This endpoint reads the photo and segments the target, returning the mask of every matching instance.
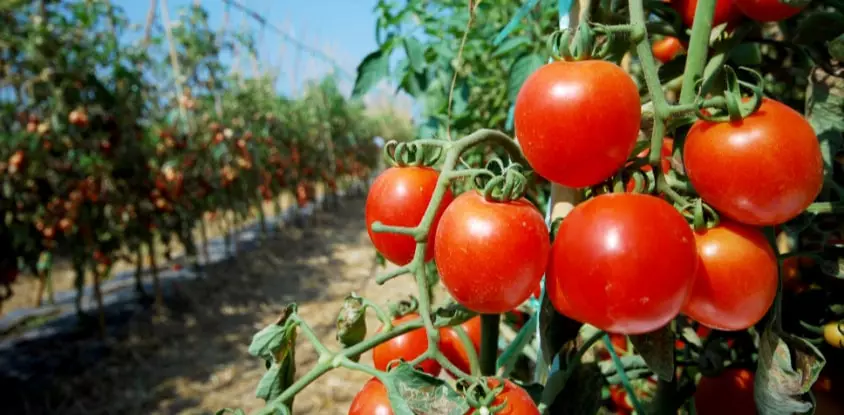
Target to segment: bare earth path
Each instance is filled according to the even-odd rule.
[[[285,304],[296,301],[300,312],[329,347],[335,347],[334,320],[345,295],[353,290],[381,304],[409,295],[413,285],[396,281],[381,288],[373,282],[378,271],[363,221],[363,199],[345,199],[342,206],[331,212],[317,212],[312,226],[300,229],[289,226],[254,251],[241,254],[237,259],[209,267],[207,279],[179,283],[176,298],[169,301],[167,310],[156,318],[144,312],[131,319],[125,334],[103,345],[93,338],[82,338],[31,347],[24,352],[44,359],[58,361],[50,371],[25,382],[14,382],[0,375],[1,404],[15,413],[88,414],[210,414],[223,407],[240,407],[249,412],[262,406],[262,401],[254,396],[255,387],[264,371],[263,363],[248,355],[247,348],[253,334],[274,320]],[[337,370],[318,380],[296,398],[294,414],[345,414],[355,393],[367,379],[366,375]],[[301,337],[297,350],[298,374],[303,374],[314,363],[316,356]],[[368,324],[371,332],[379,325],[371,316]],[[371,352],[362,357],[362,363],[371,363]],[[88,355],[94,353],[93,363]]]

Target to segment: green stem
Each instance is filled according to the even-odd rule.
[[[692,26],[692,30],[686,63],[683,74],[684,77],[679,102],[682,104],[693,102],[696,95],[695,84],[702,77],[707,58],[716,2],[715,0],[699,0],[696,5],[694,22]]]
[[[514,366],[525,347],[531,342],[536,332],[536,327],[538,323],[538,313],[534,313],[521,329],[512,343],[507,347],[498,360],[498,365],[501,369],[500,376],[509,376]]]
[[[296,323],[298,327],[302,332],[308,339],[312,344],[316,350],[318,354],[320,359],[326,358],[334,354],[323,344],[315,333],[309,325],[302,319],[297,316],[295,316]]]
[[[410,266],[404,266],[395,269],[385,274],[380,275],[376,278],[376,282],[378,285],[382,285],[388,281],[405,274],[410,273]]]
[[[500,314],[483,314],[481,317],[481,332],[480,355],[480,367],[482,376],[493,376],[496,370],[496,366],[498,346],[500,317]]]
[[[459,339],[467,355],[469,361],[471,374],[477,376],[480,372],[479,358],[474,345],[465,330],[459,325],[457,325],[451,328],[455,333]]]
[[[844,204],[840,203],[826,202],[817,202],[812,204],[808,207],[806,211],[810,213],[817,214],[821,214],[840,213],[844,212]]]
[[[605,346],[609,353],[611,358],[617,369],[618,376],[627,394],[630,399],[636,413],[641,414],[646,414],[636,395],[629,378],[626,373],[623,363],[617,354],[609,336],[610,335],[605,334],[602,338]],[[661,414],[673,413],[668,411],[663,411],[664,408],[660,408],[656,413]]]

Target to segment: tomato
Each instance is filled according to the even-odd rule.
[[[466,373],[470,373],[471,367],[469,361],[468,353],[456,331],[453,327],[445,327],[440,329],[440,336],[439,349],[446,358],[459,369]],[[478,316],[471,319],[460,325],[467,335],[476,353],[480,353],[481,329],[481,318]]]
[[[733,0],[716,0],[712,28],[724,23],[733,24],[739,21],[743,15]],[[694,20],[695,13],[698,1],[696,0],[673,0],[671,5],[681,17],[685,25],[690,28],[692,27]]]
[[[393,415],[386,387],[376,378],[371,378],[364,386],[353,399],[349,410],[348,415]]]
[[[721,415],[728,413],[740,415],[753,414],[757,413],[754,395],[754,374],[749,370],[741,368],[728,368],[715,377],[702,377],[698,384],[694,399],[697,415]]]
[[[619,413],[630,414],[634,409],[632,401],[627,392],[622,385],[618,384],[609,386],[610,397]],[[657,380],[652,377],[642,379],[631,379],[634,392],[640,402],[646,402],[652,399],[657,387]]]
[[[600,195],[575,207],[561,224],[553,245],[546,277],[546,291],[552,303],[559,312],[609,332],[621,334],[639,334],[649,332],[661,327],[677,316],[691,289],[698,262],[693,232],[682,215],[664,200],[650,195],[630,193]]]
[[[417,246],[413,236],[385,233],[376,233],[372,231],[372,224],[378,220],[385,225],[395,226],[414,227],[420,223],[436,188],[439,173],[431,168],[419,167],[393,167],[384,171],[374,180],[367,197],[365,208],[365,216],[367,231],[374,246],[386,259],[398,265],[406,265],[412,261]],[[432,258],[437,225],[440,216],[453,198],[452,193],[447,189],[430,229],[429,240],[425,257],[426,262]]]
[[[528,299],[541,279],[546,267],[550,246],[550,237],[542,214],[524,198],[504,203],[488,201],[477,191],[469,191],[458,196],[444,212],[437,231],[435,245],[435,261],[443,284],[454,299],[467,308],[479,313],[503,313],[515,308]]]
[[[632,78],[617,65],[606,61],[588,60],[576,62],[557,61],[540,67],[526,79],[516,99],[514,117],[516,136],[530,165],[537,173],[550,181],[570,187],[584,187],[594,185],[611,177],[624,163],[631,152],[638,137],[640,122],[640,101],[638,89]]]
[[[375,368],[385,372],[392,361],[401,359],[407,362],[409,362],[426,352],[428,345],[427,335],[424,328],[420,328],[390,339],[384,343],[380,344],[373,349],[373,362]],[[434,359],[427,359],[419,364],[418,368],[423,371],[435,377],[439,374],[441,369],[439,364]],[[420,317],[418,314],[412,313],[396,319],[392,322],[393,326],[397,326]],[[381,331],[380,327],[377,332]]]
[[[540,413],[536,405],[530,395],[523,389],[509,380],[504,380],[504,388],[496,397],[490,406],[493,407],[505,404],[504,407],[495,415],[539,415]],[[490,378],[487,383],[491,389],[500,386],[500,381],[497,379]],[[470,409],[466,415],[476,413],[475,409]]]
[[[763,233],[756,228],[726,220],[715,227],[695,235],[700,262],[692,291],[682,310],[684,314],[708,327],[726,331],[744,330],[754,325],[762,318],[773,303],[778,287],[778,272],[776,255]]]
[[[680,53],[683,48],[680,41],[675,37],[665,37],[653,43],[652,50],[655,58],[661,62],[664,63],[671,61]]]
[[[840,321],[827,323],[823,327],[823,332],[824,338],[829,345],[835,348],[844,348],[844,322]]]
[[[703,200],[725,215],[743,223],[759,226],[781,224],[795,217],[810,205],[819,193],[823,183],[823,163],[818,140],[811,126],[798,112],[779,102],[764,97],[760,110],[741,121],[736,122],[714,123],[702,120],[695,122],[689,131],[684,144],[684,161],[686,172],[692,185]]]
[[[611,340],[611,343],[616,354],[620,356],[626,354],[628,350],[628,343],[627,336],[623,335],[624,334],[608,333]],[[608,350],[602,347],[597,353],[598,357],[602,360],[606,360],[611,358],[610,354]]]
[[[795,7],[784,3],[779,0],[735,0],[736,7],[745,15],[751,19],[761,22],[773,22],[785,20],[794,16],[801,12],[805,6],[801,7]]]

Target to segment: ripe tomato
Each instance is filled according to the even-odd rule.
[[[758,111],[739,122],[715,123],[699,120],[689,130],[684,146],[684,165],[691,183],[702,199],[725,215],[743,223],[759,226],[781,224],[793,218],[809,206],[820,192],[823,182],[823,163],[818,140],[810,124],[797,112],[782,103],[765,98]]]
[[[758,322],[765,314],[773,303],[778,287],[778,271],[776,254],[768,243],[764,234],[756,228],[730,221],[722,221],[718,226],[695,235],[700,262],[692,291],[682,310],[684,314],[708,327],[726,331],[745,330]]]
[[[468,353],[460,339],[456,331],[453,327],[445,327],[440,330],[440,336],[439,349],[446,358],[459,369],[466,373],[470,373],[471,367],[469,362]],[[467,321],[460,325],[470,339],[476,353],[480,353],[481,329],[481,318],[478,316]]]
[[[443,284],[454,299],[467,308],[479,313],[503,313],[516,307],[528,299],[541,279],[546,267],[550,246],[550,238],[542,214],[524,198],[504,203],[487,201],[478,191],[469,191],[457,197],[442,215],[436,235],[435,250],[435,260]]]
[[[358,393],[352,401],[348,414],[351,415],[393,415],[386,387],[376,378],[371,378]]]
[[[608,179],[622,166],[634,147],[640,128],[640,100],[637,86],[629,75],[616,65],[607,61],[588,60],[576,62],[557,61],[543,66],[531,74],[524,83],[516,99],[514,116],[516,136],[530,165],[537,173],[550,181],[570,187],[584,187],[594,185]]]
[[[420,328],[390,339],[384,343],[380,344],[373,349],[373,361],[375,368],[385,372],[392,361],[401,359],[407,362],[409,362],[423,354],[427,350],[428,346],[427,334],[424,328]],[[427,359],[419,364],[418,368],[423,371],[433,376],[437,376],[441,369],[439,364],[434,359]],[[392,322],[393,326],[397,326],[420,317],[418,314],[412,313],[396,319]],[[380,327],[377,332],[381,331]]]
[[[656,59],[663,63],[671,61],[681,52],[682,48],[681,42],[675,37],[665,37],[653,43],[652,48],[653,53]]]
[[[733,0],[716,0],[715,10],[714,13],[712,27],[715,27],[723,23],[733,24],[739,21],[743,16]],[[672,0],[671,5],[681,17],[684,23],[688,27],[692,27],[694,20],[695,13],[697,5],[697,0]]]
[[[734,0],[737,8],[745,15],[751,19],[761,22],[773,22],[785,20],[794,16],[801,12],[804,7],[795,7],[784,3],[779,0]]]
[[[375,248],[388,260],[398,265],[406,265],[412,261],[416,247],[416,242],[412,236],[386,233],[376,233],[372,231],[372,224],[377,221],[386,225],[412,227],[417,226],[422,219],[435,190],[440,173],[430,168],[418,167],[393,167],[384,171],[374,180],[367,197],[365,208],[365,217],[368,234]],[[439,217],[453,199],[452,193],[447,189],[431,228],[425,259],[429,260],[433,257],[435,236]]]
[[[639,334],[649,332],[661,327],[677,316],[691,289],[698,261],[693,232],[681,214],[665,201],[654,196],[631,193],[600,195],[575,207],[561,224],[553,245],[546,277],[546,289],[552,303],[560,313],[610,332],[622,334]]]
[[[540,413],[536,405],[530,395],[523,389],[509,380],[504,380],[504,388],[496,397],[490,406],[492,407],[507,404],[495,415],[539,415]],[[499,379],[489,378],[488,383],[490,388],[498,387],[500,383]],[[467,415],[476,413],[475,409],[470,409],[467,413]]]
[[[844,348],[844,322],[840,321],[827,323],[823,327],[823,332],[824,338],[829,345],[835,348]]]
[[[728,368],[715,377],[702,377],[698,384],[694,399],[697,415],[721,415],[726,413],[739,414],[756,414],[757,412],[754,396],[754,374],[749,370],[741,368]]]

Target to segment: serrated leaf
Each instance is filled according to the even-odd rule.
[[[514,102],[522,85],[531,73],[532,73],[543,65],[543,60],[539,55],[530,53],[532,54],[525,54],[516,59],[510,69],[508,77],[508,98],[510,102]]]
[[[675,372],[674,360],[675,344],[675,336],[669,324],[653,332],[639,335],[632,335],[628,336],[635,349],[642,357],[650,369],[662,379],[668,381],[673,379]]]
[[[821,353],[809,342],[801,338],[785,333],[777,333],[769,326],[762,334],[760,338],[758,365],[755,377],[754,393],[759,413],[763,415],[787,415],[806,412],[812,409],[812,404],[801,398],[807,394],[818,377],[826,362]]]
[[[529,38],[524,36],[517,37],[511,38],[502,43],[497,47],[493,53],[492,57],[500,57],[505,55],[519,48],[523,47],[530,46],[531,42]]]
[[[425,67],[424,50],[421,43],[415,37],[405,37],[403,40],[404,49],[409,63],[409,67],[415,72],[421,72]]]
[[[389,70],[389,53],[382,50],[377,50],[367,55],[357,67],[357,75],[352,93],[352,98],[358,98],[364,95],[375,86],[378,82],[387,77]]]
[[[443,380],[416,370],[407,363],[402,362],[387,373],[385,386],[388,390],[390,402],[395,415],[431,414],[454,415],[461,415],[466,413],[470,408],[463,398]]]

